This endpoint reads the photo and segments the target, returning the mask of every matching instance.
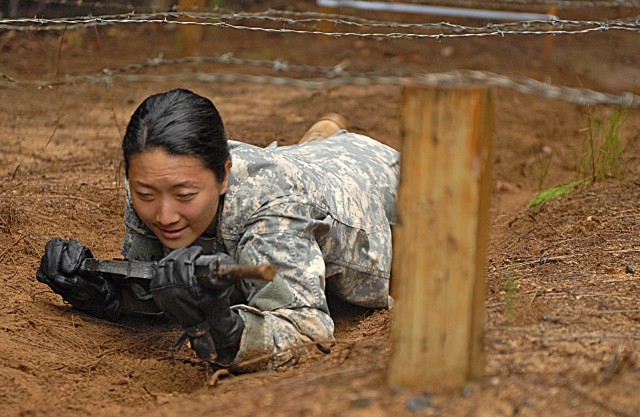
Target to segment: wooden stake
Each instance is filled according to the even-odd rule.
[[[544,35],[544,39],[543,56],[545,62],[550,63],[553,59],[554,35]],[[556,4],[552,4],[548,11],[548,15],[555,16],[557,12]],[[549,26],[550,31],[554,29],[553,26]]]
[[[323,21],[318,23],[318,30],[322,32],[333,32],[336,30],[335,23],[328,21]],[[338,9],[330,7],[319,7],[317,12],[324,14],[338,14]],[[319,39],[332,41],[333,39],[327,36],[324,36]]]
[[[177,44],[178,54],[182,56],[195,56],[199,54],[204,36],[204,26],[194,25],[180,25],[177,35]],[[202,12],[205,8],[207,3],[206,0],[179,0],[179,9],[181,12],[198,11]],[[182,18],[180,20],[188,21],[194,19]]]
[[[396,299],[392,332],[392,352],[389,374],[389,384],[422,389],[461,386],[471,378],[481,374],[483,369],[482,345],[484,320],[486,247],[491,178],[494,107],[492,91],[482,88],[448,89],[407,88],[404,92],[402,108],[403,138],[401,172],[398,201],[398,222],[393,231],[394,249],[392,277],[392,293]]]

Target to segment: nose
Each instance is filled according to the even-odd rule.
[[[180,218],[180,215],[173,203],[170,199],[165,198],[160,201],[156,214],[155,220],[157,224],[163,228],[169,226],[178,222]]]

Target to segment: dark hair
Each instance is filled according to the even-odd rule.
[[[122,144],[126,173],[128,177],[131,159],[134,155],[159,147],[169,154],[178,155],[192,155],[200,158],[206,167],[213,171],[218,181],[223,181],[226,175],[225,164],[230,157],[227,139],[222,119],[214,104],[208,99],[185,89],[175,89],[170,91],[153,95],[144,100],[134,112],[128,125]]]

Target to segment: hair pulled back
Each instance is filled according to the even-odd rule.
[[[127,128],[122,144],[126,174],[128,178],[131,159],[134,155],[153,149],[159,148],[172,155],[191,155],[200,158],[206,167],[213,171],[218,181],[223,181],[226,175],[225,164],[230,157],[227,139],[222,119],[214,104],[208,99],[185,89],[175,89],[164,93],[154,94],[143,101],[133,114]]]

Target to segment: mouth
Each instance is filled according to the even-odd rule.
[[[184,228],[168,230],[160,228],[158,228],[158,229],[160,233],[164,238],[168,240],[172,240],[180,238],[183,234],[186,229],[186,227],[182,227]]]

